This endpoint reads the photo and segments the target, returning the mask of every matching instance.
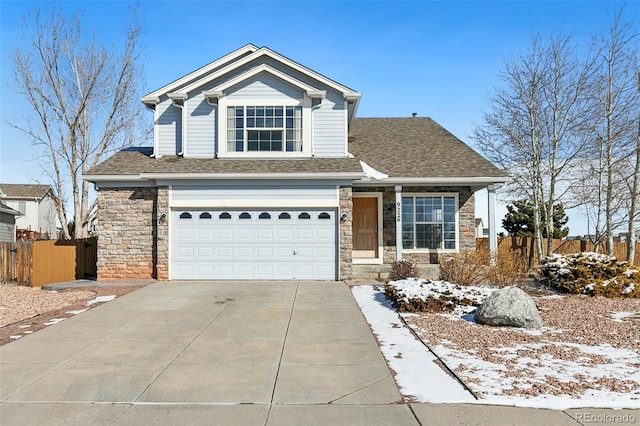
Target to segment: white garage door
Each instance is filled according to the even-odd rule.
[[[231,210],[177,209],[172,211],[171,232],[171,279],[254,279],[263,280],[286,279],[336,279],[336,231],[336,210],[291,209],[275,210]]]

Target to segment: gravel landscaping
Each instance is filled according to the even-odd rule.
[[[25,337],[41,329],[83,312],[115,298],[141,288],[140,286],[97,286],[77,288],[70,288],[57,291],[50,291],[22,286],[0,285],[0,346]]]
[[[535,301],[545,326],[539,330],[528,330],[505,327],[494,327],[473,323],[472,315],[460,316],[440,314],[403,315],[407,323],[426,344],[481,398],[491,395],[518,395],[527,397],[545,395],[568,395],[576,397],[589,392],[619,393],[635,395],[640,408],[640,300],[626,299],[612,299],[575,295],[536,297]]]

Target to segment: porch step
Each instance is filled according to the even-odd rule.
[[[352,267],[353,280],[374,280],[378,282],[385,282],[388,278],[388,273],[390,269],[390,265],[370,265],[354,264]],[[438,280],[440,273],[438,264],[418,264],[417,267],[420,278],[434,280]]]

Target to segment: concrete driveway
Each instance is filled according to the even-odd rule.
[[[539,410],[496,408],[477,406],[461,408],[405,403],[369,329],[346,284],[339,282],[160,282],[146,287],[0,348],[0,425],[171,424],[290,425],[313,424],[340,425],[408,425],[431,424],[438,419],[454,424],[450,415],[457,412],[460,424],[477,424],[484,417],[492,424],[521,424],[513,419],[537,420],[542,424],[576,424],[565,413]]]

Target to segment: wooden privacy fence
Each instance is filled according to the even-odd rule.
[[[97,268],[97,238],[70,240],[57,240],[14,242],[0,242],[0,284],[15,284],[36,287],[52,283],[96,276]]]
[[[523,237],[502,237],[498,239],[498,254],[505,253],[511,251],[517,251],[521,252],[524,258],[529,259],[530,265],[535,265],[538,261],[533,238]],[[560,240],[554,239],[552,243],[553,252],[557,254],[566,254],[582,252],[590,252],[594,251],[594,246],[592,242],[580,240]],[[619,260],[626,260],[626,243],[620,242],[614,242],[614,256]],[[488,238],[476,238],[476,249],[486,255],[489,251]],[[636,247],[635,265],[640,266],[640,242]],[[547,240],[543,238],[543,247],[546,252]],[[602,253],[603,246],[600,247]]]

